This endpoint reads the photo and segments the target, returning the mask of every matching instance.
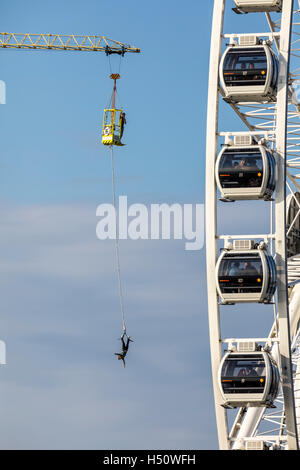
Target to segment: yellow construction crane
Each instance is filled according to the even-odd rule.
[[[140,53],[140,49],[102,36],[94,35],[74,35],[52,34],[46,33],[36,34],[24,33],[26,34],[1,32],[0,35],[0,48],[13,49],[41,50],[76,51],[98,51],[105,52],[107,56],[113,54],[123,55],[128,52],[135,53]],[[125,114],[122,110],[115,109],[116,79],[120,78],[119,74],[112,74],[111,76],[114,80],[113,104],[111,109],[104,109],[104,115],[102,133],[102,143],[105,145],[122,145],[121,140],[123,132],[124,123],[126,123]]]
[[[81,51],[100,51],[104,52],[108,55],[113,54],[118,54],[123,55],[127,52],[139,53],[140,49],[102,36],[92,35],[73,35],[51,34],[35,34],[25,33],[27,34],[10,33],[0,32],[0,47],[3,48],[24,49],[47,50],[58,50]]]

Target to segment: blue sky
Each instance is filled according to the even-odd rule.
[[[0,448],[9,449],[216,449],[217,441],[210,373],[204,251],[186,253],[183,241],[121,241],[120,250],[128,331],[134,339],[125,371],[112,354],[118,349],[121,326],[113,243],[96,239],[96,209],[99,203],[111,203],[111,172],[108,150],[99,144],[103,110],[111,94],[110,68],[105,53],[0,50],[0,79],[6,82],[7,104],[1,106],[0,200],[1,204],[0,267],[1,321],[0,336],[7,344],[7,365],[0,370]],[[90,0],[88,4],[75,0],[45,2],[16,0],[13,4],[4,3],[1,9],[1,31],[23,33],[98,34],[140,47],[141,55],[128,54],[122,59],[119,95],[128,118],[124,138],[126,146],[116,152],[117,192],[128,196],[129,203],[204,202],[206,101],[212,2],[189,1],[178,3],[169,0],[146,3],[135,0],[111,3]],[[243,203],[234,216],[227,206],[222,212],[225,228],[238,231],[239,226],[254,228]],[[254,28],[247,18],[228,15],[226,26],[230,32]],[[228,314],[227,329],[243,327],[245,320],[234,307]],[[240,125],[231,113],[221,116],[227,130],[240,130]],[[257,28],[266,29],[258,14]],[[118,59],[112,58],[112,65],[118,67]]]

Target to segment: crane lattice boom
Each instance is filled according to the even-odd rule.
[[[91,51],[101,51],[110,54],[114,53],[123,55],[126,52],[140,53],[140,49],[102,36],[92,35],[72,35],[48,34],[32,34],[28,33],[24,34],[0,32],[0,47],[3,48],[26,49],[58,50]]]

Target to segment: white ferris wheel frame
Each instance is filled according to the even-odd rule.
[[[224,35],[223,30],[226,0],[214,0],[211,42],[207,113],[206,158],[206,253],[208,306],[212,375],[219,446],[223,450],[246,448],[244,443],[251,439],[264,439],[275,448],[294,450],[299,449],[300,419],[300,338],[299,326],[300,312],[300,273],[300,256],[288,262],[294,272],[293,283],[289,284],[286,242],[286,204],[287,190],[295,197],[292,183],[296,189],[300,189],[298,182],[300,176],[292,172],[300,167],[300,107],[293,93],[293,85],[299,82],[300,64],[293,74],[290,73],[290,56],[299,57],[298,40],[292,41],[292,25],[300,25],[300,8],[294,12],[294,0],[284,0],[281,14],[276,14],[280,21],[273,21],[269,13],[265,13],[270,31],[266,33],[254,33],[258,36],[267,36],[273,39],[277,49],[279,60],[279,77],[276,103],[228,103],[246,127],[244,133],[267,136],[276,154],[277,172],[276,199],[271,208],[272,227],[269,234],[261,235],[223,235],[218,233],[217,206],[217,189],[215,177],[215,166],[218,154],[218,140],[220,136],[229,134],[219,129],[219,103],[222,93],[219,84],[219,67],[224,38],[236,37],[241,35]],[[268,338],[249,339],[271,344],[272,355],[279,365],[281,380],[281,393],[278,398],[279,410],[267,412],[265,408],[240,408],[231,429],[229,430],[227,410],[223,408],[218,373],[220,364],[222,360],[224,344],[231,343],[235,340],[223,338],[221,332],[220,309],[218,300],[215,270],[218,253],[218,241],[242,238],[250,239],[261,237],[270,241],[277,268],[277,289],[274,310],[274,322]],[[275,430],[265,432],[260,435],[258,429],[261,421],[275,423]],[[299,15],[299,24],[293,21],[295,14]],[[296,199],[299,208],[298,217],[300,217],[300,205]],[[289,294],[294,287],[294,291],[290,299]]]

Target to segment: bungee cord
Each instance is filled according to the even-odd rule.
[[[113,204],[115,216],[115,227],[116,231],[115,236],[115,244],[116,262],[118,281],[119,292],[121,312],[122,320],[123,334],[127,335],[126,334],[126,330],[125,313],[123,295],[121,279],[120,257],[119,248],[119,230],[117,212],[116,196],[115,181],[114,158],[113,145],[111,145],[110,148],[111,161],[112,177],[112,188]]]
[[[112,178],[112,187],[113,203],[115,218],[115,244],[116,262],[118,282],[120,303],[121,310],[122,324],[123,332],[121,336],[122,348],[121,352],[113,354],[117,356],[118,360],[122,360],[123,365],[125,368],[125,357],[128,351],[130,342],[134,341],[127,335],[127,331],[125,317],[125,313],[123,295],[121,277],[120,257],[119,248],[119,228],[117,212],[116,194],[115,175],[114,163],[114,159],[113,144],[110,147],[111,162]],[[124,341],[126,336],[126,342]]]

